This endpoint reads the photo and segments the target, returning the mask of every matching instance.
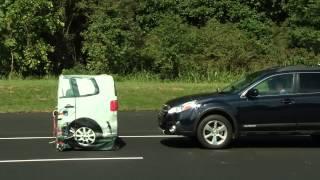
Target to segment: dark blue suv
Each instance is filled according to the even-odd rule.
[[[298,66],[291,66],[280,68],[273,68],[253,73],[241,80],[220,91],[206,94],[192,95],[171,100],[164,104],[158,118],[160,128],[167,134],[175,134],[189,136],[195,136],[204,147],[213,149],[224,148],[229,145],[232,140],[242,135],[262,133],[283,134],[305,134],[312,135],[315,139],[319,139],[320,131],[320,67]]]

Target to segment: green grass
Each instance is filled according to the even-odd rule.
[[[196,93],[209,92],[213,92],[216,88],[225,86],[225,83],[194,83],[172,82],[166,82],[152,81],[146,82],[125,80],[125,81],[116,82],[120,107],[120,111],[143,110],[158,110],[165,101],[177,97]],[[55,108],[57,101],[56,95],[57,91],[57,80],[49,79],[51,80],[0,80],[0,112],[50,112]]]
[[[57,80],[9,80],[11,81],[5,80],[0,80],[0,112],[36,112],[49,111],[53,110],[56,104]]]
[[[167,83],[155,82],[133,82],[127,81],[125,82],[121,82],[117,83],[118,92],[118,96],[121,110],[152,110],[159,109],[163,103],[170,99],[181,96],[188,95],[196,93],[208,92],[212,92],[216,90],[216,88],[225,86],[225,84],[219,83],[193,83],[171,82]]]

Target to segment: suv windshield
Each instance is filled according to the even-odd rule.
[[[226,87],[220,92],[224,93],[236,93],[244,89],[252,83],[258,78],[264,74],[265,74],[266,70],[262,70],[264,71],[258,71],[248,75],[241,79],[233,83],[232,83]]]

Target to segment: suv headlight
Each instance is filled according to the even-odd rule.
[[[191,102],[187,102],[179,106],[173,107],[168,111],[169,114],[178,113],[191,109],[198,107],[199,104],[196,103],[196,101],[189,101]]]

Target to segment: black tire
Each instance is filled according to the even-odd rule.
[[[219,115],[210,115],[206,117],[200,122],[200,123],[197,128],[197,138],[203,147],[211,149],[219,149],[226,148],[230,143],[233,135],[232,126],[230,122],[223,116]],[[217,125],[214,124],[217,122]],[[214,127],[211,126],[213,125]],[[211,143],[208,142],[210,141]]]
[[[88,149],[92,148],[92,144],[93,145],[96,143],[97,139],[97,134],[101,134],[102,132],[99,130],[97,129],[100,129],[91,124],[80,122],[81,123],[76,123],[72,126],[69,128],[73,130],[74,132],[74,136],[69,143],[69,145],[70,145],[75,148],[75,147],[79,147],[84,149]],[[78,132],[81,132],[81,130],[85,130],[89,132],[89,131],[92,132],[92,136],[90,137],[94,136],[94,138],[89,140],[90,139],[86,139],[91,142],[90,143],[86,143],[85,141],[80,142],[78,137],[77,139],[77,136]]]

